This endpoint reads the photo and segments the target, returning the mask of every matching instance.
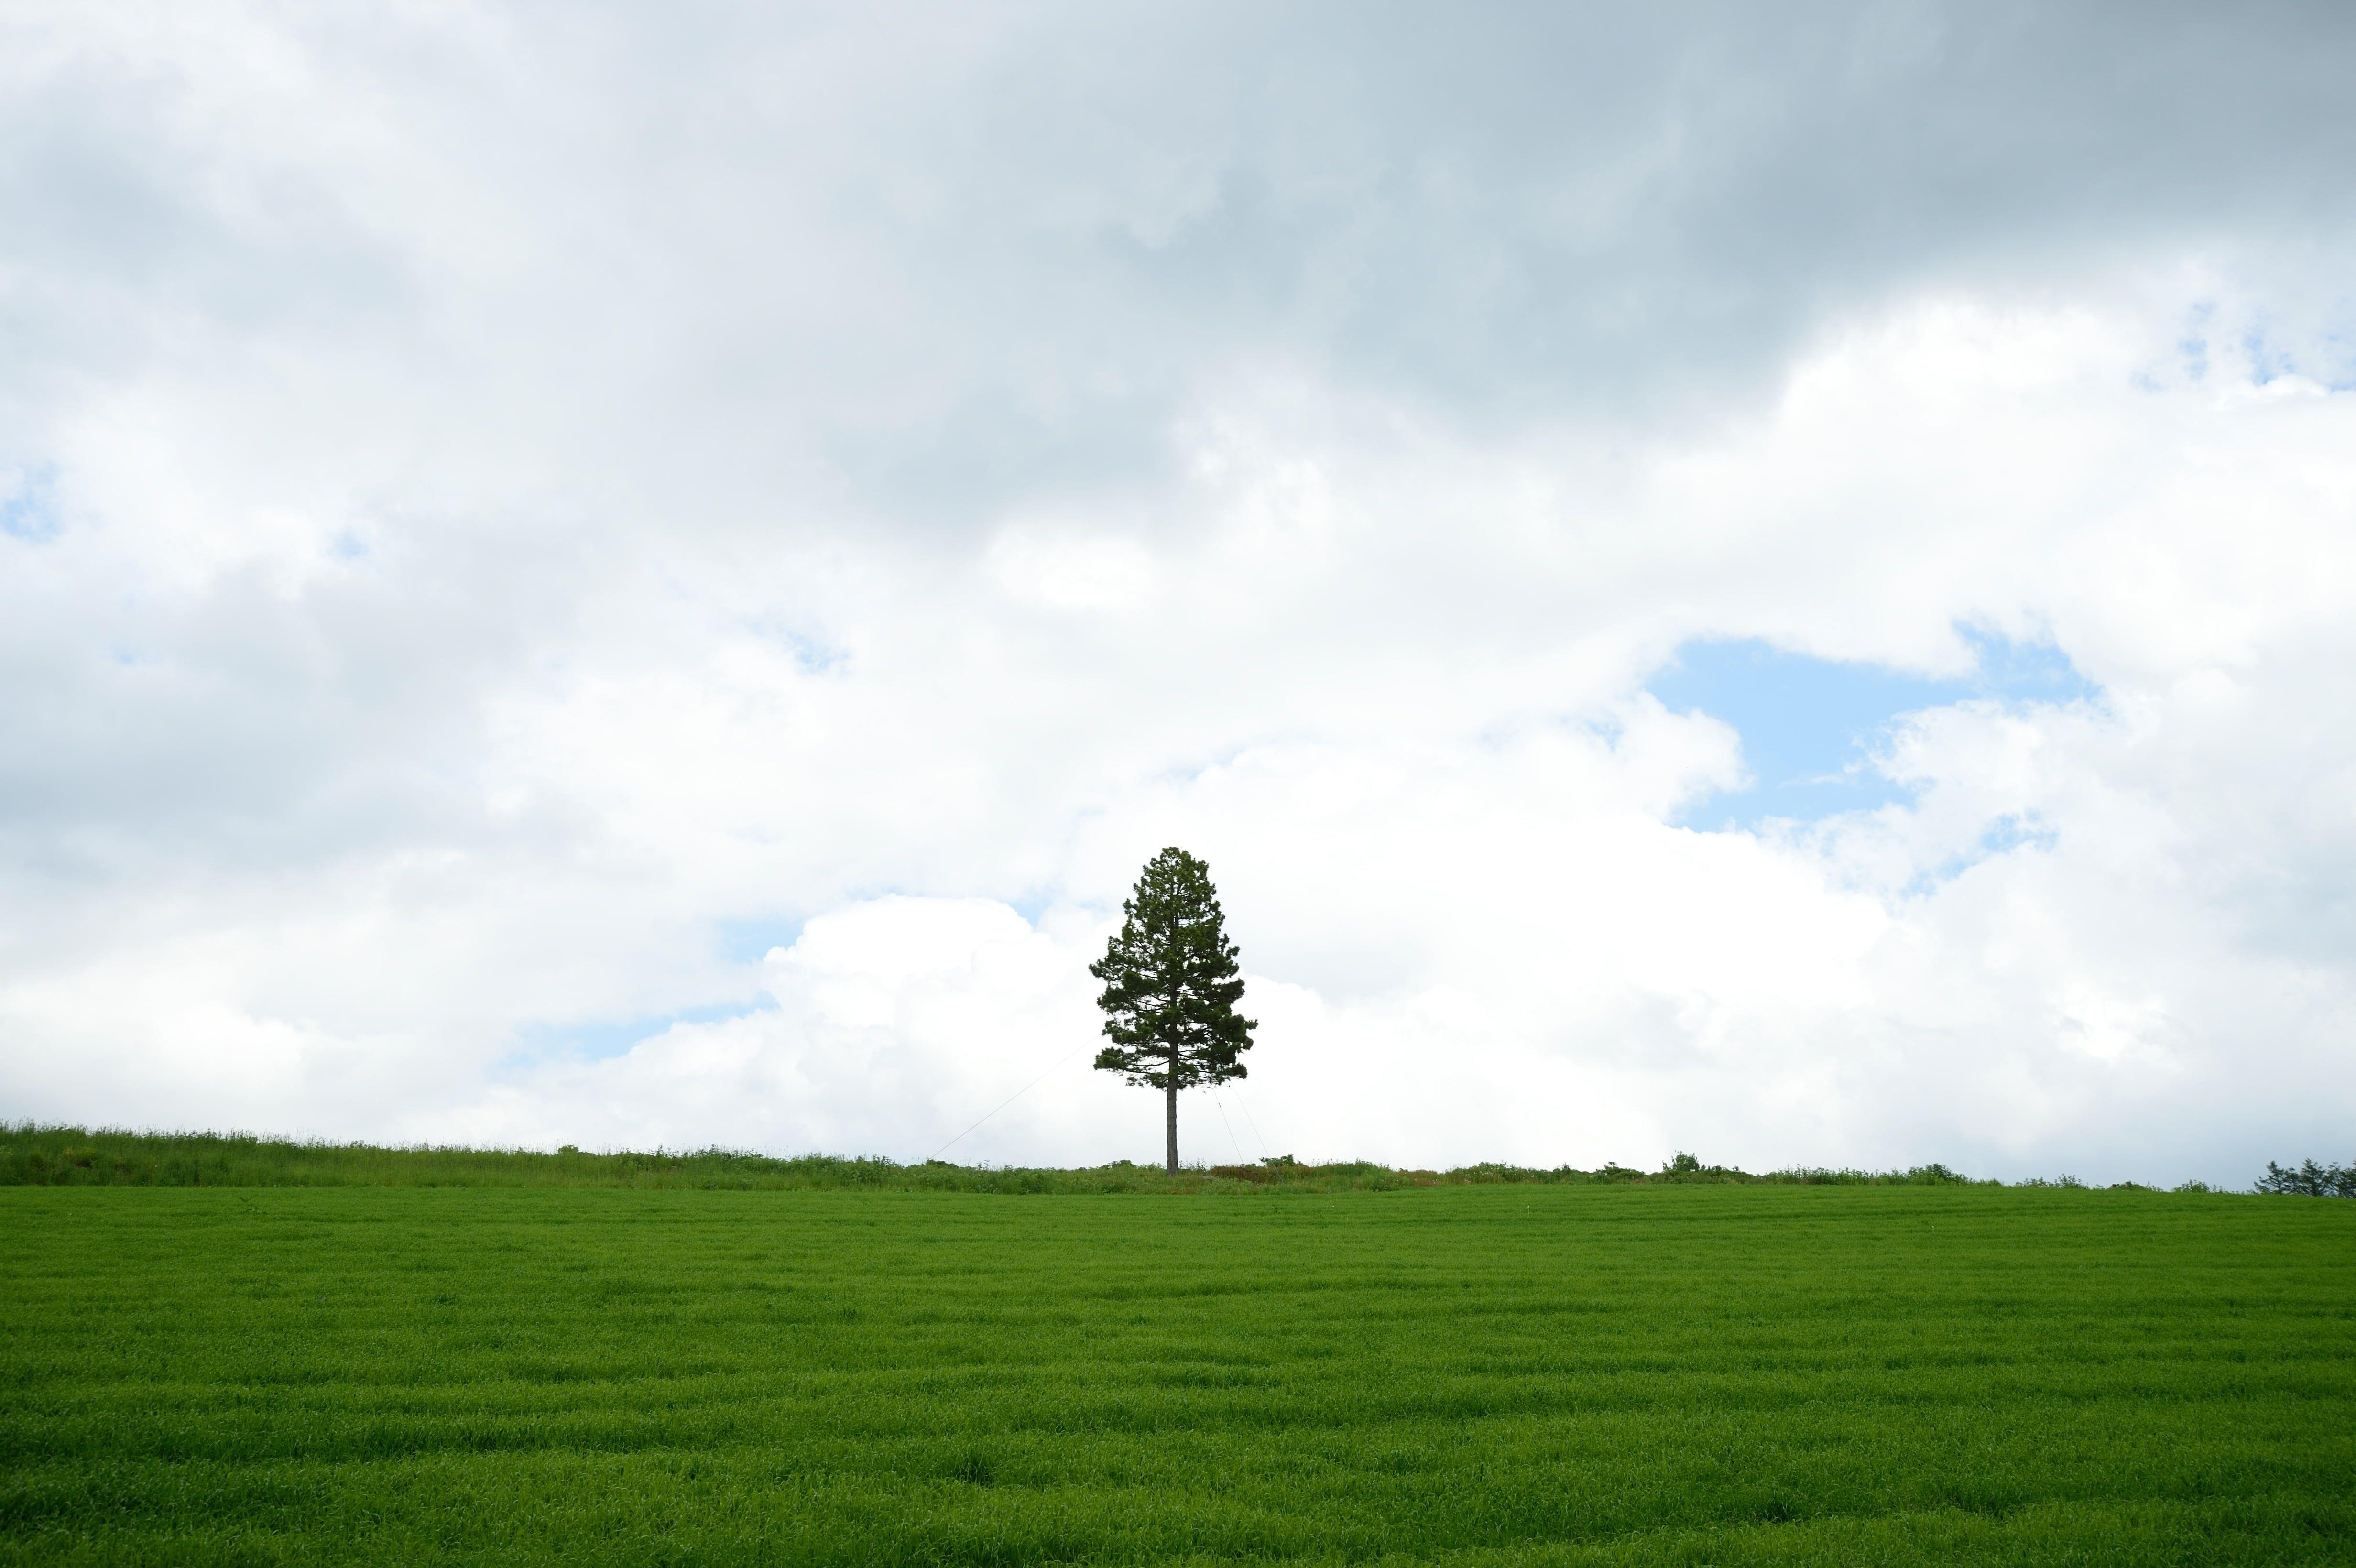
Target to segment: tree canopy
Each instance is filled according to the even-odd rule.
[[[1095,1060],[1097,1069],[1122,1073],[1129,1083],[1162,1090],[1166,1097],[1166,1163],[1171,1173],[1177,1171],[1177,1094],[1181,1089],[1247,1077],[1241,1053],[1250,1049],[1257,1023],[1234,1010],[1244,994],[1237,947],[1225,934],[1223,912],[1205,863],[1181,848],[1166,847],[1147,864],[1124,908],[1124,923],[1089,972],[1106,985],[1098,1001],[1107,1017],[1103,1031],[1111,1041]]]

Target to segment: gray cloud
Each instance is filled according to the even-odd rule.
[[[1016,496],[1164,478],[1168,421],[1213,379],[1273,363],[1370,388],[1483,426],[1572,411],[1656,421],[1759,394],[1827,319],[1924,283],[2019,285],[2163,251],[2293,247],[2342,233],[2356,189],[2356,133],[2341,91],[2356,27],[2340,7],[1825,6],[1796,13],[1740,6],[1200,9],[1161,16],[1066,7],[997,14],[509,9],[478,16],[316,15],[264,36],[285,69],[248,71],[230,51],[52,47],[8,101],[16,153],[1,203],[16,263],[8,331],[36,373],[79,363],[104,374],[277,343],[415,442],[422,463],[452,440],[494,436],[535,483],[625,484],[641,502],[766,519],[825,504],[886,524],[983,520]],[[634,434],[664,431],[658,464]]]
[[[757,972],[714,951],[722,922],[827,917],[889,934],[879,894],[1001,897],[1080,925],[1170,834],[1216,847],[1304,1040],[1407,1040],[1451,986],[1499,998],[1451,1137],[1507,1136],[1477,1105],[1483,1050],[1713,1078],[1717,1117],[1816,1083],[1826,1153],[1973,1104],[1979,1149],[2078,1136],[2111,1073],[2159,1098],[2120,1146],[2148,1147],[2240,1041],[2220,997],[2295,970],[2310,1001],[2265,1015],[2300,1063],[2347,1010],[2344,777],[2345,568],[2331,542],[2347,384],[2356,19],[2343,6],[1290,7],[583,7],[16,9],[0,27],[0,471],[42,475],[41,524],[0,535],[0,1008],[25,1046],[0,1085],[21,1107],[412,1126],[470,1104],[486,1127],[540,1128],[530,1095],[596,1113],[599,1073],[519,1090],[498,1063],[534,1022],[650,1016],[749,994]],[[1719,841],[1664,823],[1740,762],[1724,728],[1646,709],[1642,678],[1687,636],[1757,636],[1822,656],[1949,668],[1959,619],[2057,640],[2119,700],[2108,730],[2053,708],[2022,730],[1959,719],[1924,741],[1922,807],[1802,839]],[[830,993],[730,1027],[763,1074],[789,1019],[921,1056],[939,1020],[883,1032]],[[1919,1042],[2037,1039],[2033,1116]],[[1744,959],[1739,922],[1687,940],[1654,888],[1793,933],[1792,982]],[[1501,971],[1480,951],[1576,926],[1620,965]],[[2029,810],[2059,826],[1922,893],[1997,815]],[[2156,866],[2141,945],[2086,934],[2121,921],[2103,885]],[[2037,944],[2032,912],[2083,938],[2051,966],[1986,967],[1987,944]],[[1626,919],[1517,900],[1525,863]],[[876,1128],[893,1108],[866,1103],[765,1128]],[[1361,884],[1370,842],[1392,847],[1400,878]],[[844,958],[826,985],[890,987]]]

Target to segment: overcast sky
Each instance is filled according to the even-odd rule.
[[[1087,1067],[1098,1022],[1087,974],[1142,861],[1173,843],[1210,862],[1261,1022],[1247,1083],[1184,1107],[1184,1156],[1650,1165],[1682,1148],[1751,1166],[1945,1163],[1977,1173],[2246,1183],[2265,1162],[2356,1150],[2356,9],[2344,5],[973,5],[0,4],[0,1115],[387,1139],[927,1155],[1037,1078],[950,1154],[1030,1164],[1158,1156],[1160,1105]]]

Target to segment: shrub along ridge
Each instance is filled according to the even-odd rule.
[[[0,1185],[133,1185],[136,1186],[581,1188],[792,1189],[853,1189],[1027,1193],[1382,1190],[1480,1184],[1772,1184],[1999,1187],[1933,1164],[1901,1171],[1809,1168],[1752,1173],[1681,1154],[1656,1171],[1624,1167],[1532,1168],[1489,1161],[1446,1170],[1397,1168],[1362,1160],[1308,1165],[1282,1156],[1258,1163],[1189,1168],[1173,1179],[1157,1168],[1127,1163],[1076,1168],[962,1166],[937,1160],[905,1165],[884,1157],[811,1155],[782,1157],[729,1149],[591,1152],[426,1146],[395,1147],[267,1137],[240,1133],[175,1133],[28,1124],[0,1125]],[[2016,1185],[2082,1187],[2065,1177]],[[2329,1179],[2316,1187],[2283,1185],[2267,1190],[2331,1190]]]

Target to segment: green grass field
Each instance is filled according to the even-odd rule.
[[[2312,1563],[2356,1561],[2356,1203],[2319,1200],[1936,1187],[1485,1185],[1376,1193],[1009,1197],[935,1192],[49,1187],[0,1189],[5,1472],[5,1562],[978,1563],[1225,1561],[1523,1563]]]

